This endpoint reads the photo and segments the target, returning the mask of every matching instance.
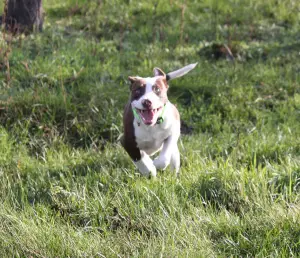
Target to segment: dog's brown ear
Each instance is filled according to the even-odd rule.
[[[154,76],[161,76],[165,77],[166,75],[161,69],[156,67],[155,69],[154,67],[153,73],[154,71]]]
[[[133,83],[137,81],[138,79],[136,77],[130,76],[129,75],[128,80],[132,83]]]
[[[134,84],[134,83],[138,81],[138,78],[133,76],[129,76],[128,79],[130,82],[130,88],[129,86],[130,90],[131,90]]]

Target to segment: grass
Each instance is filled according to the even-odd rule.
[[[300,6],[297,1],[254,0],[232,1],[120,1],[106,2],[69,0],[65,1],[50,0],[43,3],[46,15],[43,33],[17,37],[5,42],[1,33],[0,50],[0,251],[3,257],[251,257],[297,257],[300,250],[299,184],[300,172],[300,77],[299,52]],[[148,179],[140,176],[118,141],[122,131],[122,108],[127,101],[129,92],[127,79],[129,75],[150,76],[155,65],[169,71],[197,61],[199,66],[189,75],[171,82],[169,96],[179,109],[183,121],[180,145],[182,167],[180,179],[169,171],[158,173],[157,179]],[[10,77],[2,54],[9,49]]]

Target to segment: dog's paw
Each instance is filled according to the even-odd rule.
[[[140,173],[144,176],[149,176],[156,177],[156,168],[153,163],[152,159],[148,156],[147,157],[146,155],[142,157],[142,159],[136,162],[135,163],[135,164],[139,170]]]
[[[166,169],[166,168],[170,163],[170,158],[164,157],[158,156],[160,157],[155,158],[153,162],[153,163],[157,170],[158,169],[162,170]]]

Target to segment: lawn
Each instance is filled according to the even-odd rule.
[[[200,0],[115,1],[71,0],[44,0],[45,19],[43,32],[13,37],[0,33],[0,253],[2,257],[257,257],[298,257],[300,249],[300,2],[291,0]],[[154,66],[168,72],[198,61],[198,66],[186,76],[170,82],[169,99],[178,107],[182,121],[182,134],[179,144],[181,155],[180,178],[168,170],[158,172],[157,179],[141,177],[119,142],[122,132],[122,113],[129,96],[128,75],[151,76]]]

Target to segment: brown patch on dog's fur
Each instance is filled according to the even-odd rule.
[[[153,85],[159,87],[160,91],[160,93],[158,95],[161,99],[164,104],[168,101],[167,92],[169,85],[168,87],[167,81],[165,76],[163,77],[164,76],[159,76],[156,80],[155,85]]]
[[[158,86],[163,90],[165,88],[167,90],[169,86],[168,85],[166,78],[167,77],[160,76],[158,77],[157,77],[156,81],[156,85]]]
[[[137,161],[141,159],[141,154],[140,150],[137,146],[137,144],[135,138],[133,120],[134,122],[134,118],[131,106],[131,102],[128,102],[126,106],[125,107],[123,116],[124,134],[121,140],[121,143],[129,155],[133,160],[133,161]]]
[[[139,99],[140,97],[144,95],[146,88],[146,81],[144,79],[135,77],[128,77],[131,83],[130,87],[131,93],[131,101]]]
[[[161,76],[166,77],[166,75],[161,69],[156,67],[156,68],[153,69],[154,76]]]

